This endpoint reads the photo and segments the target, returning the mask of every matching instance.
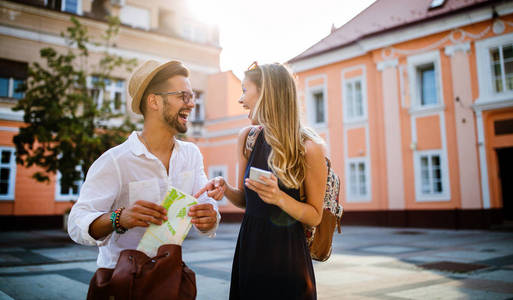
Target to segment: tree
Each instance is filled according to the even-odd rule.
[[[103,101],[102,105],[98,105],[93,93],[88,88],[87,79],[94,75],[97,80],[92,84],[95,90],[105,89],[105,80],[110,78],[112,71],[120,67],[130,72],[137,62],[135,59],[126,59],[109,53],[109,49],[115,46],[114,42],[119,30],[120,23],[118,18],[109,18],[108,27],[98,42],[93,42],[85,27],[75,17],[71,17],[72,25],[60,34],[66,41],[68,47],[66,53],[60,53],[51,47],[40,49],[40,56],[46,64],[32,63],[28,69],[28,78],[19,90],[25,93],[25,97],[19,101],[13,110],[24,112],[24,121],[27,126],[22,126],[13,140],[16,147],[16,160],[18,164],[27,167],[37,166],[44,170],[33,173],[32,177],[40,182],[49,182],[50,174],[61,173],[61,185],[65,187],[73,187],[77,181],[81,180],[95,159],[108,149],[123,142],[131,131],[135,129],[135,125],[126,114],[117,113],[110,108],[112,101]],[[99,63],[92,65],[88,63],[91,45],[103,50]]]

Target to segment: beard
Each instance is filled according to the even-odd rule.
[[[166,99],[164,102],[164,109],[162,113],[163,118],[168,125],[172,128],[183,134],[187,132],[187,126],[180,123],[179,118],[179,113],[187,109],[182,109],[178,110],[176,114],[172,115],[170,114],[166,114],[166,112],[170,110],[170,105]]]

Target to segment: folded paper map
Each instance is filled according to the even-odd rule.
[[[164,244],[174,244],[181,245],[187,235],[191,225],[191,217],[188,216],[188,211],[190,207],[197,204],[197,199],[173,187],[171,187],[161,204],[161,205],[167,209],[167,214],[168,220],[161,225],[150,224],[139,243],[137,250],[141,251],[150,257],[155,256],[160,246]]]

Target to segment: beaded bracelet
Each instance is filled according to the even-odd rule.
[[[117,233],[122,234],[126,232],[128,230],[127,229],[120,225],[120,217],[121,213],[124,209],[124,207],[121,207],[112,212],[110,219],[112,223],[113,230]]]

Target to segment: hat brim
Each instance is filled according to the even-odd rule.
[[[134,113],[142,115],[142,113],[140,110],[140,104],[142,99],[141,99],[147,87],[156,74],[163,69],[170,65],[171,64],[176,62],[172,61],[168,61],[166,62],[161,64],[156,67],[153,71],[148,74],[142,82],[137,88],[136,92],[132,98],[131,105],[131,109]]]

